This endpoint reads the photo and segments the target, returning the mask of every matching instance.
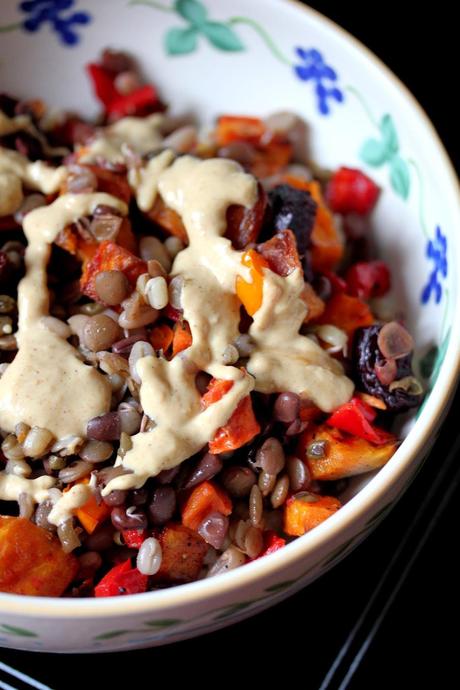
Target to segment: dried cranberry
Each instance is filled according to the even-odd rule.
[[[384,366],[386,361],[379,348],[377,342],[382,325],[378,324],[357,329],[354,336],[352,356],[354,380],[359,389],[363,389],[368,393],[383,400],[387,406],[388,411],[401,412],[420,405],[423,396],[410,394],[400,387],[390,391],[388,386],[382,384],[378,377],[375,367],[379,368]],[[412,353],[397,360],[397,371],[395,379],[399,380],[408,376],[412,376]]]

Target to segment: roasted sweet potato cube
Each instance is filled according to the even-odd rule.
[[[164,528],[159,537],[162,550],[162,565],[155,577],[157,581],[172,583],[181,583],[193,581],[197,578],[203,565],[204,557],[207,551],[207,546],[203,539],[194,531],[180,524],[170,524]]]
[[[0,591],[18,594],[37,596],[61,596],[76,575],[78,568],[78,562],[74,555],[64,553],[58,540],[49,532],[22,518],[0,516]]]
[[[325,424],[306,430],[300,440],[300,447],[301,457],[306,460],[313,480],[336,480],[378,469],[384,465],[391,457],[399,446],[396,438],[381,445],[375,445],[361,438],[343,433],[337,429],[329,428]],[[314,442],[321,442],[324,441],[324,455],[307,454],[308,447]]]
[[[122,271],[134,289],[137,278],[143,273],[147,272],[147,265],[144,261],[116,243],[109,241],[103,241],[90,261],[85,264],[82,276],[80,281],[82,292],[95,301],[99,301],[97,293],[95,289],[95,279],[97,274],[102,271],[117,270]]]
[[[341,503],[337,498],[326,496],[322,496],[308,492],[301,492],[288,499],[284,507],[284,530],[286,534],[293,536],[300,536],[311,530],[329,517],[341,507]]]

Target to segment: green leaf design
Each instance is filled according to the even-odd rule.
[[[239,51],[244,50],[244,46],[237,35],[234,30],[224,23],[206,21],[200,28],[202,32],[208,39],[214,47],[224,51]]]
[[[111,631],[104,633],[98,635],[93,638],[95,640],[109,640],[130,633],[134,632],[138,632],[140,631],[124,630],[114,630],[116,631]]]
[[[384,142],[373,139],[369,139],[363,145],[360,152],[360,156],[364,162],[373,167],[379,167],[388,160],[390,154],[388,149]]]
[[[408,164],[398,155],[394,155],[391,160],[390,165],[390,183],[395,192],[405,200],[408,198],[410,189],[410,174]]]
[[[265,592],[273,593],[282,591],[286,589],[296,582],[298,580],[287,580],[289,581],[284,581],[280,583],[278,583],[267,588],[265,588]]]
[[[219,620],[224,619],[233,615],[234,614],[247,608],[258,600],[250,601],[243,602],[226,607],[217,615],[212,620]]]
[[[436,382],[438,376],[450,341],[451,330],[450,327],[439,349],[438,354],[436,359],[431,377],[432,385]]]
[[[148,626],[156,628],[164,628],[179,624],[183,622],[181,619],[158,619],[160,620],[148,621],[143,624]]]
[[[182,55],[194,52],[197,46],[197,30],[193,27],[181,28],[172,28],[166,33],[165,42],[166,51],[171,55]]]
[[[175,4],[175,10],[185,19],[195,26],[199,26],[205,22],[207,17],[207,11],[203,4],[197,0],[177,0]]]
[[[385,114],[382,118],[380,125],[380,130],[382,134],[384,144],[389,155],[396,154],[399,150],[399,144],[397,132],[392,118],[390,114]]]
[[[0,624],[1,631],[9,634],[18,636],[22,637],[35,638],[40,637],[34,632],[30,631],[30,630],[7,624]]]

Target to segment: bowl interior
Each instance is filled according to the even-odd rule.
[[[115,0],[75,0],[67,10],[59,10],[59,3],[49,0],[49,19],[40,16],[37,3],[2,0],[0,23],[2,42],[0,73],[2,90],[23,97],[40,98],[55,106],[95,115],[98,109],[83,67],[107,45],[131,52],[139,60],[147,78],[155,83],[174,114],[189,113],[202,123],[210,123],[222,112],[263,116],[282,109],[296,112],[309,123],[309,156],[324,168],[341,166],[360,167],[377,181],[383,190],[373,219],[372,236],[380,256],[392,266],[392,292],[380,310],[391,309],[406,320],[417,342],[416,365],[429,393],[420,424],[433,423],[435,408],[430,399],[432,388],[438,388],[436,409],[450,384],[458,357],[458,328],[451,323],[458,290],[458,241],[455,227],[459,219],[457,190],[448,165],[432,129],[405,90],[368,52],[323,18],[293,2],[277,0],[221,0],[139,1]],[[372,479],[369,475],[352,483],[347,495],[352,496]],[[403,436],[415,425],[413,414],[400,424]],[[444,374],[434,387],[442,368]]]

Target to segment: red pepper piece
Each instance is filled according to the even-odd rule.
[[[391,278],[388,266],[382,261],[358,262],[349,268],[346,274],[346,279],[349,294],[367,300],[374,297],[382,297],[389,291],[391,283]]]
[[[382,429],[372,426],[371,422],[373,422],[376,416],[375,410],[364,402],[357,398],[353,398],[348,402],[338,408],[326,421],[328,425],[378,445],[388,442],[393,436]]]
[[[280,537],[272,530],[267,530],[264,534],[264,547],[263,551],[259,554],[258,558],[268,555],[277,551],[285,546],[286,540]]]
[[[147,537],[147,531],[142,529],[128,529],[122,531],[123,540],[126,546],[130,548],[139,549],[143,542]]]
[[[86,68],[91,79],[96,96],[107,109],[109,107],[110,103],[120,98],[120,94],[115,87],[113,77],[109,72],[99,65],[94,63],[89,63]]]
[[[359,215],[366,215],[372,210],[376,203],[380,192],[379,187],[366,175],[359,170],[343,167],[341,167],[334,173],[329,182],[326,195],[328,203],[332,210],[337,213],[344,214],[355,213]]]
[[[120,117],[131,115],[135,115],[141,112],[144,112],[158,103],[158,95],[155,89],[152,85],[143,85],[129,94],[117,97],[109,103],[106,107],[108,113]]]
[[[136,568],[132,568],[130,558],[128,560],[112,568],[102,579],[96,586],[94,591],[96,597],[100,597],[124,595],[146,592],[148,580],[148,576],[141,573]]]

